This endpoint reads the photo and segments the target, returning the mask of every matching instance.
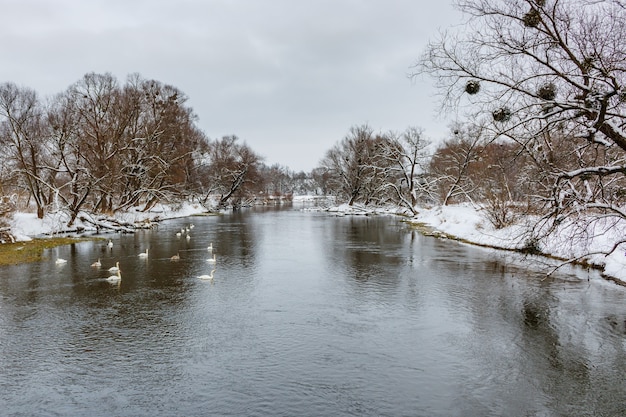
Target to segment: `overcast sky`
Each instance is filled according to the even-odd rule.
[[[90,72],[111,73],[122,83],[133,73],[177,87],[189,97],[189,103],[199,118],[199,127],[212,139],[234,134],[265,158],[267,164],[279,163],[297,171],[315,168],[326,151],[345,136],[351,126],[369,124],[375,131],[403,130],[409,126],[422,126],[429,137],[437,141],[446,133],[449,119],[437,117],[432,79],[409,79],[408,74],[427,43],[439,31],[460,21],[449,1],[382,0],[0,0],[0,82],[10,81],[36,90],[43,98],[61,92]]]

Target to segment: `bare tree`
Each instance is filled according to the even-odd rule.
[[[275,164],[269,167],[261,164],[259,174],[264,180],[263,182],[265,186],[263,191],[263,195],[281,197],[293,193],[293,185],[292,181],[293,175],[288,168],[277,164]]]
[[[332,195],[332,191],[331,182],[332,182],[330,170],[324,167],[315,167],[311,172],[313,186],[315,190],[315,194],[320,194],[324,196]]]
[[[480,157],[481,145],[485,140],[480,129],[470,126],[455,125],[452,129],[452,138],[444,142],[434,154],[430,162],[430,172],[437,179],[438,187],[441,193],[441,200],[443,205],[466,200],[472,202],[478,184],[470,174],[470,168],[472,164],[478,161]]]
[[[46,139],[43,134],[41,105],[35,91],[27,88],[21,88],[12,83],[5,83],[0,86],[0,116],[4,117],[0,121],[0,139],[10,153],[22,180],[36,206],[38,219],[44,217],[44,209],[47,203],[43,163],[45,152],[45,143]]]
[[[375,190],[381,182],[376,181],[377,169],[374,160],[377,151],[376,146],[377,140],[371,128],[367,125],[351,127],[349,132],[342,141],[329,150],[321,162],[322,167],[330,174],[331,182],[330,187],[338,192],[341,197],[347,199],[350,206],[360,199],[366,202],[374,195]]]
[[[84,201],[82,194],[87,191],[96,193],[95,209],[105,212],[113,212],[114,194],[119,191],[121,182],[121,167],[119,156],[120,151],[126,146],[125,127],[123,121],[114,116],[123,110],[120,101],[121,96],[118,81],[110,74],[89,73],[68,89],[67,93],[70,97],[67,103],[75,114],[76,134],[73,146],[78,155],[85,163],[84,167],[89,185],[77,188],[78,194],[73,197],[80,201]]]
[[[307,194],[315,194],[317,191],[316,185],[312,175],[312,173],[308,173],[303,171],[295,172],[288,171],[289,173],[289,187],[290,191],[294,194],[302,195]]]
[[[159,201],[170,201],[181,198],[193,188],[195,171],[194,152],[205,143],[204,135],[195,125],[196,117],[191,108],[186,106],[187,97],[175,87],[152,80],[142,80],[137,74],[130,77],[122,96],[126,117],[129,121],[126,128],[127,144],[120,156],[123,161],[122,177],[125,184],[124,191],[119,203],[119,208],[128,208],[141,201],[145,202],[144,210],[148,209]]]
[[[211,195],[218,194],[217,205],[238,207],[250,201],[267,188],[262,166],[262,158],[247,145],[238,142],[237,136],[228,136],[211,143],[195,124],[197,117],[187,104],[187,97],[175,87],[153,80],[146,80],[133,73],[123,86],[110,74],[88,73],[65,91],[51,98],[45,107],[41,105],[34,91],[8,83],[0,85],[0,148],[1,152],[0,189],[3,193],[22,187],[37,206],[38,216],[43,217],[45,207],[54,201],[56,207],[69,213],[68,227],[72,226],[82,211],[109,213],[142,205],[146,211],[159,201],[176,202],[202,192],[205,204]],[[294,186],[293,173],[277,168],[272,192],[291,191]],[[303,183],[307,181],[306,174],[302,173],[298,180]]]
[[[469,117],[489,127],[491,139],[498,137],[516,141],[543,172],[544,184],[551,184],[550,193],[540,194],[549,210],[546,220],[552,227],[566,218],[584,217],[605,221],[606,216],[626,217],[621,208],[625,198],[618,198],[617,188],[624,185],[626,170],[626,10],[621,1],[601,0],[456,0],[456,6],[470,18],[459,33],[446,32],[430,44],[416,67],[416,73],[430,73],[437,77],[445,108],[466,108]],[[553,145],[562,140],[569,141],[572,152],[566,156],[555,154]]]
[[[230,203],[235,208],[239,207],[246,198],[251,198],[257,192],[263,190],[263,186],[260,182],[259,167],[262,159],[248,145],[238,143],[238,138],[233,135],[224,137],[209,144],[206,171],[208,177],[204,179],[205,195],[203,200],[205,205],[209,200],[210,194],[218,194],[217,206],[221,208],[225,207]]]
[[[70,213],[70,219],[67,226],[72,225],[81,208],[85,203],[97,182],[88,168],[89,164],[84,155],[85,143],[80,137],[78,131],[78,114],[75,110],[72,95],[63,92],[54,97],[49,104],[47,112],[47,128],[52,150],[57,162],[51,169],[54,174],[55,181],[51,182],[52,199],[56,204],[58,208],[61,203]]]
[[[151,80],[145,80],[136,74],[131,75],[124,86],[120,86],[115,78],[109,74],[90,73],[50,101],[44,126],[45,136],[48,140],[50,157],[46,168],[50,172],[47,187],[53,191],[53,198],[71,213],[68,226],[72,225],[81,210],[87,207],[92,211],[108,213],[143,204],[146,211],[159,201],[172,201],[182,198],[193,185],[195,171],[193,154],[206,141],[203,134],[195,125],[196,118],[191,109],[185,106],[186,98],[177,88]]]
[[[430,187],[425,175],[424,168],[428,159],[426,148],[429,143],[423,136],[421,129],[409,127],[400,135],[393,132],[375,134],[368,125],[352,127],[344,139],[328,150],[319,167],[313,173],[314,180],[325,190],[324,194],[331,193],[347,200],[348,204],[352,205],[356,202],[379,204],[393,203],[400,205],[414,212],[418,196],[430,193]]]
[[[419,195],[428,195],[430,200],[433,186],[426,175],[427,163],[430,159],[428,148],[431,142],[425,138],[421,128],[409,127],[400,135],[392,133],[388,134],[383,149],[384,158],[390,161],[395,173],[388,176],[387,187],[392,189],[396,201],[402,206],[408,209],[415,215],[417,206]]]

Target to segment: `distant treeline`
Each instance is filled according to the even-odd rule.
[[[35,207],[40,218],[48,210],[67,210],[71,215],[70,226],[81,210],[97,213],[111,213],[132,208],[147,210],[159,202],[170,203],[193,199],[204,204],[210,209],[246,204],[249,200],[279,193],[308,192],[315,189],[308,174],[292,172],[278,165],[267,167],[259,155],[234,135],[211,140],[196,126],[197,117],[187,104],[187,96],[176,87],[133,74],[123,84],[110,74],[89,73],[66,90],[46,100],[41,100],[35,91],[9,82],[0,85],[0,191],[5,202],[18,207]]]

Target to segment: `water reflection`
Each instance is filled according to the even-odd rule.
[[[406,415],[425,416],[546,415],[625,415],[626,315],[625,292],[606,283],[560,274],[552,279],[528,268],[523,259],[419,235],[391,217],[330,217],[325,214],[263,208],[221,216],[178,219],[161,223],[158,229],[113,236],[114,246],[110,251],[104,242],[87,242],[51,250],[43,262],[0,268],[0,399],[5,415],[224,415]],[[214,267],[207,263],[209,243],[214,244],[216,277],[212,284],[196,278]],[[123,278],[118,287],[106,283],[107,269],[119,261]],[[193,222],[189,240],[175,234]],[[59,268],[53,261],[59,256],[69,260]],[[100,270],[89,266],[98,257],[102,263]],[[149,247],[148,260],[137,257]],[[181,260],[172,263],[171,256],[178,253]]]
[[[362,286],[373,291],[388,291],[392,290],[400,285],[401,270],[407,259],[403,256],[401,246],[404,240],[403,233],[399,231],[397,227],[389,227],[388,219],[379,217],[359,216],[355,217],[328,219],[330,235],[328,240],[333,243],[326,248],[326,256],[333,260],[329,263],[335,267],[343,267],[343,275],[352,278],[351,282],[358,288]]]
[[[463,345],[470,353],[468,361],[479,359],[477,368],[489,373],[466,377],[472,382],[464,390],[470,389],[466,396],[475,397],[474,389],[483,388],[485,380],[491,381],[499,397],[506,404],[516,404],[515,398],[526,398],[538,395],[547,399],[527,408],[533,413],[547,413],[551,410],[557,410],[564,415],[594,415],[585,411],[590,403],[597,404],[597,398],[610,399],[610,403],[600,407],[610,410],[609,415],[620,415],[625,406],[619,396],[626,392],[626,386],[618,376],[620,371],[596,362],[602,345],[609,339],[617,340],[598,330],[595,323],[591,322],[594,312],[584,309],[590,305],[571,305],[576,300],[585,299],[585,291],[595,292],[584,281],[562,280],[558,283],[546,281],[545,275],[498,262],[468,262],[469,256],[462,256],[465,262],[441,259],[437,261],[437,270],[442,271],[449,270],[456,278],[443,291],[456,305],[455,309],[472,314],[467,322],[470,328],[466,335],[454,337],[455,342]],[[601,366],[603,378],[614,379],[618,386],[604,387],[593,375]],[[519,358],[519,367],[511,367],[512,357]],[[603,306],[609,309],[617,307],[613,302]],[[620,297],[619,289],[608,298]],[[617,357],[623,358],[623,348],[617,353]],[[613,362],[612,354],[608,352],[607,360]],[[539,392],[533,394],[532,386],[539,388]],[[505,339],[510,339],[513,343],[503,344]],[[601,306],[594,303],[593,309]],[[618,342],[623,346],[624,339]]]

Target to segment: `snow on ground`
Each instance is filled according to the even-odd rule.
[[[43,219],[38,219],[35,213],[29,213],[19,212],[15,213],[10,221],[11,230],[17,241],[25,241],[30,240],[34,237],[52,234],[59,231],[68,230],[66,226],[69,218],[66,212],[58,211],[60,212],[47,212]],[[157,205],[147,212],[140,211],[139,209],[135,209],[125,212],[120,212],[115,214],[116,220],[127,223],[140,223],[148,221],[153,221],[157,219],[168,219],[172,218],[185,217],[206,212],[205,208],[199,204],[191,203],[184,203],[177,206]],[[90,217],[94,216],[87,213],[81,213],[74,223],[74,227],[81,228],[86,231],[96,230],[92,224],[83,222],[79,219],[81,216]]]
[[[291,198],[293,202],[313,202],[323,200],[327,200],[330,198],[326,196],[308,195],[295,195]]]
[[[585,256],[586,254],[596,252],[609,252],[617,241],[625,238],[626,222],[623,221],[619,224],[613,224],[602,229],[600,224],[583,226],[564,223],[558,233],[551,234],[549,238],[539,239],[538,244],[541,251],[545,254],[564,259],[571,259],[583,257],[590,263],[604,267],[603,273],[626,283],[626,244],[622,244],[617,250],[607,256],[602,253]],[[528,244],[526,231],[531,227],[532,218],[526,218],[526,223],[518,224],[496,230],[477,209],[467,203],[461,205],[436,207],[429,209],[420,209],[417,215],[413,217],[412,221],[424,224],[442,233],[473,243],[507,249],[519,249]],[[571,237],[575,232],[578,238]]]
[[[143,212],[138,209],[122,212],[115,215],[116,218],[128,223],[133,223],[142,222],[148,219],[152,220],[159,219],[167,219],[185,217],[202,213],[208,211],[201,204],[186,202],[176,206],[172,206],[160,204],[155,205],[149,212]]]
[[[398,207],[374,207],[357,204],[350,206],[347,204],[343,204],[334,207],[330,207],[327,211],[333,213],[337,215],[360,215],[383,214],[400,214],[404,213],[404,210]]]

